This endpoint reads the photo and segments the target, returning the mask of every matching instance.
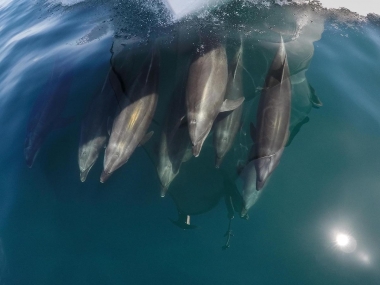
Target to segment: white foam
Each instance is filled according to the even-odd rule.
[[[87,1],[85,0],[49,0],[46,2],[53,4],[59,4],[63,6],[71,6],[79,3],[82,2]]]
[[[202,10],[204,8],[222,4],[228,1],[222,0],[186,0],[188,1],[180,0],[162,0],[163,2],[169,9],[172,13],[174,19],[179,19],[185,16],[198,11]]]
[[[370,13],[380,14],[380,2],[377,0],[324,0],[319,0],[323,6],[323,7],[328,8],[332,8],[336,9],[341,8],[346,8],[363,16],[365,16]]]

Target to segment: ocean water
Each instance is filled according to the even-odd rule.
[[[19,1],[1,1],[0,6],[0,121],[2,135],[0,153],[0,284],[346,284],[380,284],[379,218],[380,212],[380,150],[380,80],[380,32],[377,15],[361,17],[346,10],[326,10],[317,5],[281,5],[263,1],[230,1],[204,6],[195,13],[175,20],[163,3],[156,1]],[[219,168],[215,168],[214,129],[204,143],[200,156],[183,162],[165,197],[160,197],[161,185],[156,169],[161,133],[171,112],[171,101],[179,96],[176,88],[186,85],[188,63],[194,50],[203,48],[198,39],[201,34],[207,38],[218,37],[226,46],[229,64],[239,46],[243,48],[242,73],[244,102],[241,123],[233,145]],[[103,149],[84,183],[79,179],[78,154],[82,122],[95,99],[101,92],[111,66],[119,71],[126,57],[123,52],[130,46],[138,46],[131,54],[137,65],[135,72],[155,45],[160,61],[157,109],[149,129],[154,131],[152,138],[134,151],[128,162],[113,173],[105,183],[99,182],[103,167]],[[290,123],[291,142],[285,149],[280,162],[248,213],[250,219],[241,219],[237,207],[232,220],[227,201],[242,189],[241,179],[252,144],[250,123],[256,124],[259,99],[268,69],[279,46],[281,34],[285,43],[292,84],[292,103]],[[50,101],[44,125],[47,131],[32,167],[26,165],[24,150],[33,116]],[[184,229],[186,223],[175,223],[179,214],[189,216],[194,229]],[[120,73],[122,85],[120,89],[128,89],[127,80]],[[120,106],[120,94],[113,94],[117,110]],[[234,236],[226,234],[230,228]]]

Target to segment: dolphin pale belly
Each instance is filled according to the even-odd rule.
[[[138,145],[143,141],[154,114],[157,103],[158,95],[157,91],[159,70],[159,56],[155,50],[146,61],[130,89],[127,96],[124,97],[120,103],[120,108],[113,122],[110,138],[105,152],[104,163],[104,169],[101,175],[100,182],[105,182],[114,171],[126,163]]]
[[[251,135],[255,145],[252,152],[255,163],[257,177],[256,186],[257,190],[262,189],[266,181],[278,164],[289,136],[289,127],[291,108],[291,87],[288,63],[284,42],[281,37],[280,45],[267,74],[264,87],[260,99],[257,116],[257,124],[256,128],[251,124]]]
[[[186,93],[187,111],[187,117],[190,137],[193,145],[193,154],[197,157],[201,150],[203,144],[208,135],[217,116],[220,112],[233,110],[240,106],[244,99],[232,100],[224,100],[225,91],[228,78],[227,59],[226,50],[224,44],[209,41],[203,45],[203,48],[199,49],[195,57],[190,66],[188,77]]]
[[[95,98],[82,122],[80,140],[78,152],[78,161],[80,172],[80,179],[83,183],[85,181],[90,170],[95,163],[101,150],[105,147],[107,139],[107,120],[110,114],[114,102],[116,102],[114,93],[110,83],[111,79],[110,77],[115,76],[111,70],[110,70],[107,76],[101,91]]]
[[[218,169],[224,157],[231,148],[234,142],[237,133],[241,124],[241,120],[243,108],[243,104],[242,104],[226,116],[215,123],[214,140],[214,146],[216,153],[216,158],[215,165]],[[237,52],[233,60],[230,65],[226,93],[225,98],[229,100],[234,100],[244,98],[243,92],[242,79],[242,68],[243,44],[241,41],[240,47]]]

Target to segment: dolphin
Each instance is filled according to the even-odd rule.
[[[228,77],[227,58],[225,45],[211,38],[206,41],[198,48],[194,58],[190,65],[186,90],[187,117],[189,133],[193,147],[193,156],[198,157],[203,144],[208,135],[217,116],[221,112],[230,111],[235,109],[241,105],[244,100],[243,96],[236,100],[224,99]]]
[[[257,116],[257,124],[256,129],[251,123],[251,136],[255,144],[254,149],[252,153],[257,175],[256,186],[257,190],[262,189],[267,179],[278,165],[285,146],[288,140],[289,134],[289,126],[291,111],[291,86],[287,56],[284,43],[281,36],[280,45],[267,74],[263,89],[260,98]]]
[[[134,81],[128,93],[128,96],[124,97],[120,103],[120,108],[113,122],[110,138],[105,152],[104,161],[104,169],[100,178],[100,182],[105,182],[115,170],[119,168],[126,163],[138,145],[148,140],[152,133],[146,134],[153,117],[156,108],[158,97],[159,56],[155,46],[150,57],[145,62],[137,77]]]
[[[216,159],[215,164],[216,168],[219,168],[221,164],[224,157],[231,148],[234,142],[237,133],[241,124],[242,113],[243,109],[243,104],[242,104],[226,116],[215,122],[214,137],[214,146],[216,153]],[[243,43],[242,40],[240,46],[230,66],[229,71],[228,80],[225,98],[229,100],[234,100],[244,98],[243,92],[242,79],[242,68]]]
[[[106,146],[107,137],[107,120],[113,107],[113,103],[116,103],[115,97],[110,81],[110,77],[115,76],[112,70],[110,70],[103,85],[101,92],[96,96],[81,124],[81,132],[78,153],[78,161],[80,172],[80,179],[83,183],[85,181],[90,170],[95,163],[101,150]]]
[[[181,68],[177,85],[172,96],[172,101],[161,137],[160,145],[158,155],[157,173],[161,182],[161,197],[164,197],[168,189],[170,184],[178,174],[182,163],[188,160],[192,155],[190,145],[190,139],[187,124],[182,120],[186,115],[186,100],[185,96],[186,92],[186,80],[189,63],[187,60]]]
[[[244,167],[240,172],[235,182],[236,186],[238,190],[241,195],[243,201],[242,203],[242,207],[240,207],[240,217],[248,219],[248,212],[251,207],[256,203],[262,191],[258,191],[256,188],[256,174],[255,161],[252,161],[247,164]]]
[[[48,83],[49,87],[42,93],[38,97],[35,103],[28,121],[27,131],[24,148],[24,153],[26,161],[28,167],[31,168],[40,149],[43,143],[50,133],[52,131],[57,128],[65,126],[70,122],[72,118],[64,119],[61,117],[68,98],[72,78],[71,73],[67,71],[64,63],[56,61],[50,78]]]

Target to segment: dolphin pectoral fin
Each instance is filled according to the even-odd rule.
[[[256,129],[252,122],[250,124],[250,135],[253,141],[254,143],[256,139]]]
[[[286,145],[286,147],[290,145],[295,136],[296,136],[303,125],[309,122],[309,117],[305,117],[302,121],[297,124],[290,133],[289,136],[288,141]]]
[[[188,121],[187,123],[186,115],[185,115],[181,117],[176,124],[174,128],[174,132],[175,131],[181,128],[186,127],[187,127]]]
[[[315,108],[319,108],[323,106],[323,104],[319,98],[315,93],[315,91],[313,87],[309,84],[309,86],[311,93],[310,101],[311,101],[313,107]]]
[[[224,112],[231,111],[237,108],[242,104],[245,99],[246,98],[242,97],[241,98],[234,100],[229,99],[225,99],[221,107],[220,112]]]
[[[155,131],[151,131],[147,133],[140,142],[139,145],[140,146],[144,145],[152,136],[154,132]]]
[[[62,128],[66,127],[72,123],[74,122],[75,118],[75,116],[71,116],[69,117],[63,118],[58,121],[55,126],[55,128]]]

